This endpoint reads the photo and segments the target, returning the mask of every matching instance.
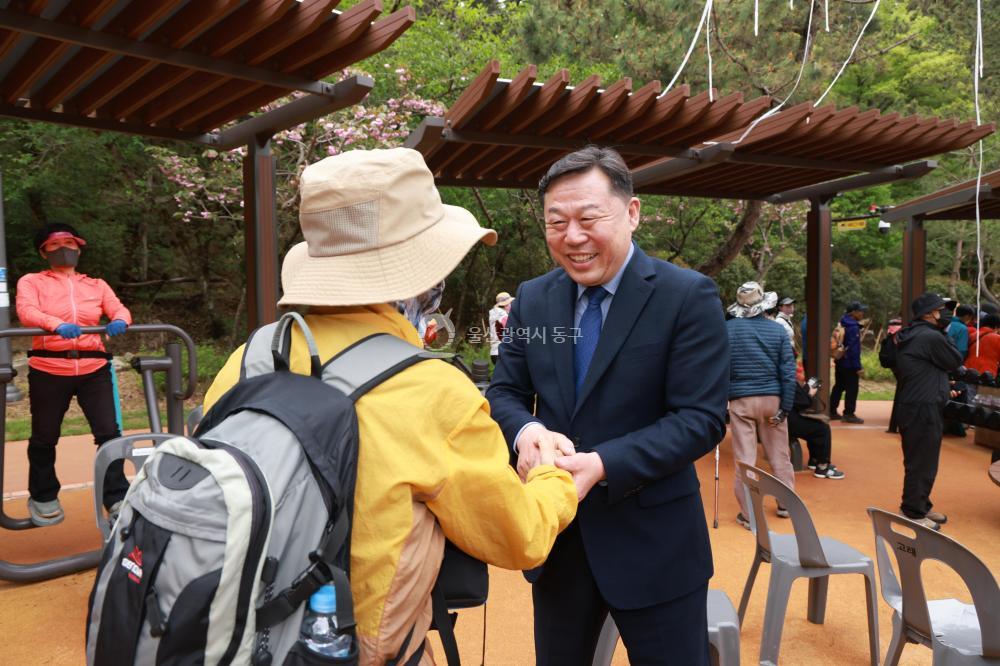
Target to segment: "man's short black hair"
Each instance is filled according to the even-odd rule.
[[[609,179],[612,191],[627,200],[633,196],[633,186],[630,170],[619,153],[612,148],[590,145],[569,154],[556,161],[539,181],[538,194],[543,201],[548,188],[556,180],[567,175],[587,172],[594,168],[600,169]]]
[[[993,314],[988,314],[981,318],[980,326],[983,326],[996,329],[996,328],[1000,327],[1000,316]]]
[[[955,312],[955,316],[959,317],[959,318],[967,316],[971,317],[975,317],[976,313],[975,309],[971,306],[966,304],[961,304],[956,308]]]

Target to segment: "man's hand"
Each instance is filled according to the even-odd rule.
[[[579,501],[583,500],[595,484],[606,477],[605,468],[599,454],[595,452],[578,453],[558,458],[555,462],[556,466],[571,473],[576,487]]]
[[[779,426],[780,424],[784,422],[787,416],[787,412],[784,410],[779,408],[775,415],[769,418],[769,422],[770,426],[775,427]]]
[[[575,448],[570,440],[560,433],[551,431],[540,424],[531,424],[524,429],[516,443],[518,454],[517,471],[522,480],[526,480],[529,471],[536,466],[542,464],[553,464],[558,455],[571,455],[575,454]]]

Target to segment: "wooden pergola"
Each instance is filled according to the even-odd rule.
[[[891,223],[904,222],[902,308],[905,320],[909,305],[916,297],[926,291],[926,232],[923,225],[926,220],[976,220],[977,179],[972,179],[912,200],[890,209],[881,215],[883,220]],[[1000,219],[1000,169],[982,176],[978,190],[979,210],[980,219]]]
[[[330,84],[325,78],[388,47],[416,20],[411,6],[381,18],[381,0],[366,0],[341,13],[335,10],[340,0],[26,0],[14,2],[0,0],[0,116],[192,142],[225,150],[247,145],[244,167],[248,322],[252,328],[275,318],[278,295],[278,263],[275,227],[274,161],[269,142],[275,133],[360,102],[374,86],[371,78],[355,75]],[[277,108],[250,116],[265,106],[290,94],[296,98]]]
[[[631,79],[622,79],[604,88],[595,75],[572,87],[565,69],[543,82],[536,81],[537,68],[531,64],[510,80],[500,78],[500,63],[490,62],[443,117],[427,118],[405,142],[423,154],[439,185],[534,189],[549,166],[563,155],[591,143],[615,147],[632,170],[637,193],[762,200],[776,204],[806,199],[812,203],[807,222],[808,373],[826,377],[829,365],[831,246],[830,200],[841,192],[887,182],[920,177],[937,166],[927,157],[966,147],[994,131],[994,126],[858,109],[803,103],[771,115],[750,128],[772,105],[767,96],[745,101],[741,94],[721,95],[713,89],[693,96],[686,84],[664,93],[656,80],[633,92]]]

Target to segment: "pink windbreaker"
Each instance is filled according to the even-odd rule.
[[[69,275],[54,271],[47,270],[23,276],[17,283],[16,310],[21,326],[41,328],[52,331],[62,323],[74,323],[81,326],[94,326],[99,324],[103,313],[111,320],[120,319],[132,324],[131,314],[104,280],[77,273]],[[76,376],[91,373],[103,367],[108,361],[98,358],[53,358],[31,357],[29,367],[55,375]],[[90,334],[67,340],[57,335],[33,337],[32,349],[39,350],[67,351],[72,350],[105,351],[101,336]]]

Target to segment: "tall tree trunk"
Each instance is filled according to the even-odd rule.
[[[705,263],[698,267],[698,271],[710,277],[715,277],[727,266],[733,261],[749,240],[756,229],[761,216],[762,206],[762,201],[747,201],[742,215],[733,230],[730,236]]]
[[[957,286],[960,280],[960,270],[963,257],[963,250],[964,240],[962,237],[958,237],[956,244],[955,256],[951,273],[949,285],[949,293],[952,300],[957,299]]]

